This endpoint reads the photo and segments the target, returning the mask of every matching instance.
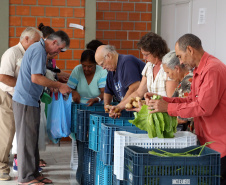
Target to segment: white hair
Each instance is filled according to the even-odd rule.
[[[103,45],[105,53],[110,53],[117,54],[117,52],[115,47],[111,45]]]
[[[164,56],[162,60],[162,64],[165,64],[168,68],[173,69],[176,67],[174,66],[180,66],[178,67],[182,68],[184,67],[180,65],[180,63],[179,59],[176,55],[175,51],[171,51],[169,52]]]
[[[34,38],[36,33],[37,33],[41,36],[39,37],[43,37],[43,36],[42,32],[37,29],[33,27],[28,27],[21,33],[20,40],[21,41],[27,36],[31,39],[33,39]]]

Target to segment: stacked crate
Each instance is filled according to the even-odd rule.
[[[157,161],[155,169],[150,169],[152,164],[149,166],[149,158],[146,157],[147,151],[153,148],[164,148],[164,150],[170,149],[181,148],[192,146],[197,144],[197,137],[193,134],[189,132],[179,132],[175,133],[175,138],[148,138],[147,132],[141,130],[130,123],[129,120],[133,118],[133,113],[131,112],[122,111],[122,115],[119,119],[115,119],[108,117],[108,114],[104,113],[104,108],[102,104],[89,107],[85,105],[78,105],[72,104],[73,113],[72,122],[73,122],[72,131],[76,133],[77,141],[72,141],[72,153],[71,166],[73,170],[77,167],[74,165],[76,156],[75,157],[76,149],[75,151],[76,142],[80,143],[78,149],[78,153],[84,157],[78,162],[82,163],[82,168],[77,175],[77,179],[80,175],[80,184],[91,185],[125,185],[143,184],[156,185],[165,185],[171,181],[177,183],[177,174],[175,173],[171,175],[161,174],[167,172],[168,168],[165,168],[161,160],[154,158]],[[205,185],[203,182],[218,185],[218,178],[206,177],[203,176],[201,181],[197,176],[188,180],[193,183],[195,178],[200,180],[198,184]],[[201,171],[198,172],[199,168],[190,167],[185,169],[181,164],[180,168],[184,168],[185,171],[190,170],[189,174],[193,175],[193,168],[197,173],[201,174]],[[142,147],[141,151],[142,155],[136,150],[136,146],[140,146]],[[220,174],[214,168],[212,175]],[[210,160],[215,160],[218,166],[218,156]],[[161,168],[156,168],[158,163]],[[209,174],[209,167],[202,170],[207,169]],[[179,173],[179,175],[184,175],[183,173]],[[209,151],[205,147],[205,151]],[[206,156],[204,160],[208,160]],[[176,171],[179,169],[175,167]],[[205,166],[204,161],[202,164]],[[185,183],[186,179],[182,182]],[[168,163],[164,161],[166,165]],[[176,159],[174,159],[176,164]],[[169,169],[173,167],[170,166]]]
[[[89,135],[89,148],[97,152],[96,155],[96,181],[96,185],[111,185],[113,181],[112,177],[113,173],[113,165],[110,163],[106,163],[104,158],[102,157],[105,155],[105,151],[106,150],[102,151],[102,141],[110,141],[114,142],[114,132],[112,136],[106,136],[106,135],[102,133],[102,129],[101,129],[103,124],[107,124],[109,126],[107,127],[120,128],[123,130],[130,130],[128,129],[136,130],[140,130],[131,124],[128,120],[133,119],[133,113],[124,111],[121,112],[122,116],[120,119],[114,119],[109,117],[93,114],[90,115],[90,126]],[[113,149],[111,149],[111,157],[113,160]],[[111,143],[111,148],[114,147]],[[128,117],[123,117],[125,116],[130,116]],[[107,152],[106,155],[108,155]]]
[[[147,149],[135,146],[129,146],[125,148],[124,153],[125,157],[124,170],[125,185],[136,185],[140,184],[145,185],[174,185],[178,184],[189,185],[220,185],[220,153],[217,152],[205,146],[203,150],[200,148],[191,152],[193,154],[198,155],[200,152],[202,150],[201,155],[197,156],[183,157],[161,157],[149,154],[150,149]],[[196,148],[198,146],[192,146],[187,148],[179,149],[164,149],[165,151],[173,153],[180,153],[187,152]],[[160,151],[156,149],[151,149],[157,152]]]
[[[123,176],[124,166],[124,147],[127,146],[139,146],[143,148],[149,148],[147,149],[154,148],[182,148],[195,145],[197,144],[197,136],[194,134],[190,132],[186,131],[180,131],[176,133],[174,138],[152,138],[152,139],[148,137],[148,134],[135,134],[123,131],[116,131],[114,141],[115,139],[114,152],[114,162],[115,160],[114,167],[114,175],[116,175],[116,178],[120,180],[124,180],[124,174]]]
[[[135,126],[128,122],[129,119],[133,119],[133,112],[121,111],[122,117],[119,119],[108,118],[108,114],[104,113],[104,108],[103,104],[94,104],[93,106],[89,107],[86,105],[72,103],[72,132],[76,134],[76,141],[72,141],[72,147],[71,168],[76,169],[75,163],[76,161],[76,142],[78,145],[78,155],[80,156],[78,160],[79,165],[79,169],[76,177],[79,183],[84,184],[112,184],[113,165],[107,165],[103,163],[100,159],[100,151],[99,153],[100,148],[101,136],[100,138],[101,132],[101,123],[108,123],[112,125],[131,127],[137,129]],[[111,151],[112,155],[113,155],[113,150]],[[81,168],[81,164],[83,164]]]
[[[77,170],[76,177],[77,180],[80,184],[93,185],[95,181],[96,158],[96,152],[93,151],[88,148],[89,124],[89,120],[90,114],[94,114],[93,113],[102,115],[106,116],[108,115],[104,112],[104,108],[103,104],[93,104],[95,105],[89,107],[86,105],[82,104],[78,104],[72,103],[72,127],[71,131],[76,134],[76,140],[72,141],[72,149],[71,164],[71,168],[75,170],[78,167],[74,164],[76,163],[77,161],[79,165],[78,166],[79,170]],[[77,156],[76,155],[76,143],[78,146],[78,150],[77,152],[79,157],[78,161],[76,160]]]

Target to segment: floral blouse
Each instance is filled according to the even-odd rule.
[[[187,97],[191,90],[190,87],[191,89],[191,85],[193,77],[193,73],[191,72],[189,72],[180,83],[177,88],[176,88],[172,97],[180,97],[182,98]]]
[[[176,88],[172,97],[179,97],[183,98],[187,97],[191,90],[191,85],[193,77],[193,73],[191,72],[189,72],[180,83],[177,88]],[[193,132],[194,132],[194,127],[193,118],[184,118],[178,117],[179,119],[184,120],[189,122],[187,126],[187,129],[186,130]]]

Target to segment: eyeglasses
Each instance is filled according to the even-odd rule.
[[[61,52],[65,52],[67,50],[64,46],[64,48],[59,48],[59,49]],[[58,40],[57,43],[58,47],[60,44]]]
[[[142,53],[142,54],[144,57],[148,57],[151,53],[147,53],[147,54]]]

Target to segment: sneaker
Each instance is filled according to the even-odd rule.
[[[0,173],[0,181],[9,181],[11,178],[8,173]]]
[[[13,163],[13,171],[16,172],[18,171],[17,162],[17,158],[14,158]],[[43,169],[40,167],[38,168],[39,172],[42,172]]]

